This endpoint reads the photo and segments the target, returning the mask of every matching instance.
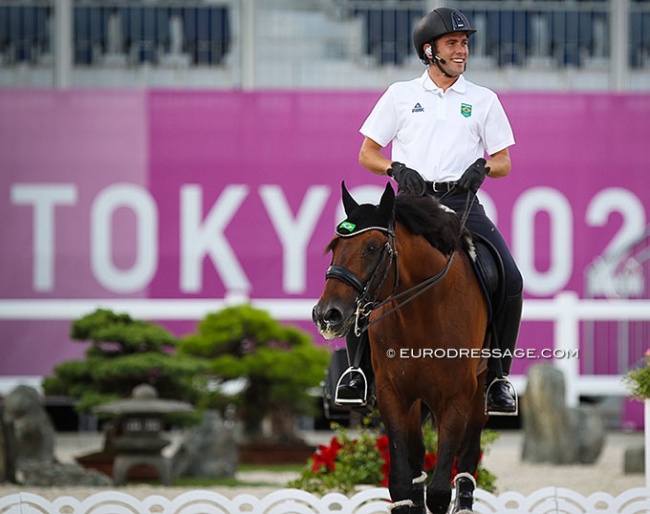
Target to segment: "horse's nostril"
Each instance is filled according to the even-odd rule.
[[[331,330],[335,327],[342,325],[344,320],[344,316],[343,311],[339,308],[334,306],[317,304],[312,310],[312,319],[316,325],[317,325],[323,330]]]
[[[330,324],[335,325],[341,322],[343,318],[342,312],[336,308],[330,308],[325,314],[323,318],[326,322]]]

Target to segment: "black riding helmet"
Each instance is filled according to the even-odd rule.
[[[457,10],[449,8],[442,7],[433,10],[425,15],[416,25],[413,32],[413,42],[417,54],[424,64],[429,64],[430,60],[425,55],[423,46],[428,43],[433,45],[433,42],[441,36],[454,32],[465,32],[468,36],[476,32],[476,29],[472,28],[468,18],[461,12]]]

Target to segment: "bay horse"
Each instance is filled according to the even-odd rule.
[[[488,315],[486,299],[471,261],[471,237],[458,215],[429,196],[396,195],[388,183],[378,205],[356,203],[342,182],[343,203],[347,219],[337,226],[337,234],[327,247],[332,255],[323,293],[313,310],[313,319],[325,339],[345,337],[349,330],[368,331],[372,365],[375,375],[377,405],[389,440],[390,456],[389,490],[392,501],[392,514],[426,514],[424,489],[426,476],[423,472],[425,451],[422,432],[422,418],[427,409],[431,412],[438,431],[437,463],[426,489],[426,506],[434,514],[447,513],[452,498],[451,477],[453,463],[456,458],[458,473],[455,477],[456,497],[452,511],[457,514],[472,512],[475,479],[480,453],[480,436],[488,418],[484,410],[484,389],[487,366],[478,356],[486,343]]]

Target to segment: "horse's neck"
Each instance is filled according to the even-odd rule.
[[[408,234],[408,236],[401,238],[401,244],[397,245],[399,263],[400,283],[400,288],[407,288],[412,287],[422,282],[443,271],[450,256],[444,254],[439,250],[430,245],[423,237]],[[457,252],[453,259],[458,259],[461,252]]]

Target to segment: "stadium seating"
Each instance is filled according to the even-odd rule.
[[[525,9],[483,9],[476,7],[480,2],[472,1],[464,11],[472,19],[483,17],[490,30],[484,36],[486,44],[483,57],[490,57],[498,66],[525,65],[531,54],[533,43],[533,32],[531,24],[534,17],[541,18],[548,33],[544,35],[549,41],[550,58],[559,66],[582,66],[586,58],[593,57],[596,46],[594,24],[597,17],[606,18],[606,10],[586,10],[568,9],[559,11],[537,10],[533,7]],[[399,10],[393,7],[379,8],[374,4],[368,7],[358,7],[349,11],[362,18],[365,28],[365,51],[380,64],[402,64],[406,58],[414,53],[411,44],[411,36],[414,25],[425,12],[419,9],[406,8]],[[648,36],[650,25],[639,25],[643,22],[637,19],[631,36],[641,41]],[[638,44],[647,47],[647,42]]]
[[[122,52],[130,64],[158,63],[162,55],[170,51],[170,22],[173,12],[181,16],[183,30],[182,50],[190,55],[191,62],[196,65],[220,65],[230,48],[231,40],[229,7],[214,5],[182,6],[129,4],[99,5],[84,2],[75,4],[73,14],[73,44],[75,65],[96,65],[102,62],[101,58],[109,50]],[[50,51],[52,43],[50,31],[52,8],[44,4],[16,4],[0,5],[0,54],[6,64],[26,63],[37,64],[40,56]],[[109,28],[111,21],[117,24],[119,39],[113,49],[109,48]]]
[[[365,28],[365,49],[367,54],[372,57],[381,65],[392,64],[398,65],[403,63],[408,56],[413,53],[411,38],[414,25],[424,14],[423,9],[406,9],[364,7],[351,10],[353,14],[362,18]]]
[[[6,63],[11,64],[23,62],[30,63],[36,63],[45,54],[50,53],[50,38],[48,24],[51,8],[45,5],[37,6],[10,4],[8,5],[0,5],[0,53]]]
[[[166,55],[182,53],[190,64],[201,66],[217,66],[222,64],[232,45],[230,4],[196,3],[139,2],[134,0],[121,2],[74,2],[73,21],[73,52],[75,65],[82,66],[100,65],[106,62],[105,55],[121,55],[123,62],[133,66],[145,64],[159,65]],[[583,66],[591,59],[606,58],[609,33],[609,0],[589,0],[589,7],[583,1],[567,3],[567,8],[551,10],[542,1],[523,4],[504,2],[502,8],[494,9],[494,3],[477,0],[461,0],[457,2],[470,18],[484,22],[485,32],[475,37],[481,39],[474,55],[488,59],[498,66],[526,66],[533,57],[543,57],[555,66]],[[414,25],[425,12],[426,1],[419,8],[413,0],[407,3],[354,0],[342,3],[345,12],[361,21],[363,28],[362,50],[378,65],[400,65],[414,57],[411,36]],[[20,2],[16,0],[0,3],[0,65],[28,64],[37,65],[52,53],[53,9],[50,2]],[[629,63],[632,68],[646,67],[650,61],[650,2],[643,0],[631,0],[630,5]]]
[[[630,25],[631,38],[630,47],[630,66],[635,67],[647,66],[650,62],[650,11],[641,13],[636,16],[631,16]]]

